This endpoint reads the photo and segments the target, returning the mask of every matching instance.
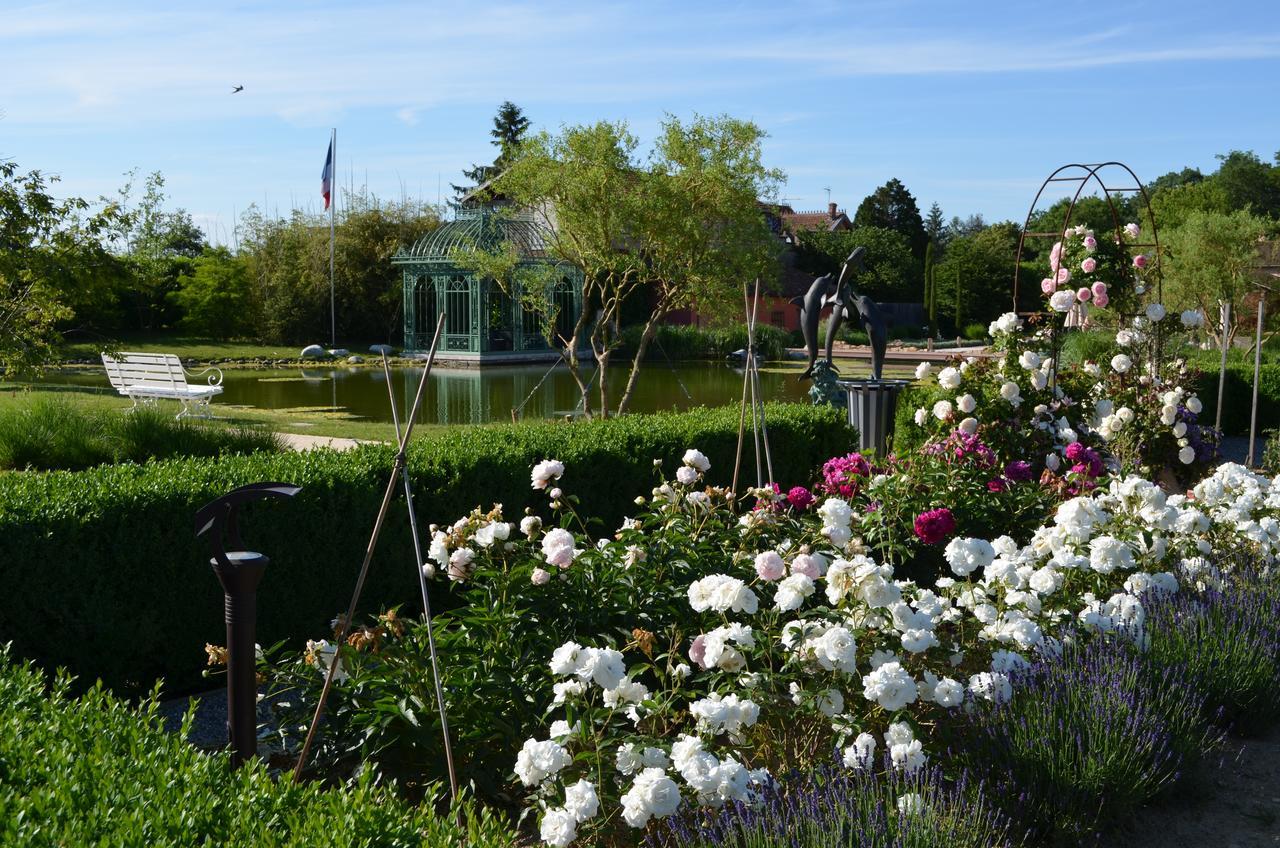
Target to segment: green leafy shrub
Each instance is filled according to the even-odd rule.
[[[13,639],[18,653],[133,692],[146,691],[157,676],[176,688],[198,686],[202,645],[224,640],[220,590],[208,564],[208,543],[195,538],[191,519],[199,507],[239,485],[268,480],[301,484],[303,491],[288,502],[246,509],[242,534],[251,546],[272,557],[258,597],[258,636],[262,645],[322,632],[336,611],[346,607],[392,465],[392,447],[375,445],[347,452],[313,451],[105,466],[82,472],[0,475],[0,577],[7,589],[0,598],[0,632]],[[500,501],[516,516],[531,499],[529,467],[550,456],[581,472],[573,487],[598,518],[614,526],[633,508],[631,499],[650,485],[653,458],[674,459],[694,445],[711,458],[713,483],[730,482],[739,417],[736,406],[577,423],[543,422],[461,428],[414,442],[408,454],[420,522],[449,521],[479,505]],[[803,476],[829,456],[849,450],[852,437],[839,410],[780,403],[767,410],[774,468],[785,480]],[[397,498],[382,534],[364,593],[364,610],[415,602],[419,594],[406,512]],[[448,589],[432,605],[449,606]]]
[[[1107,330],[1073,330],[1062,333],[1060,359],[1064,364],[1078,365],[1087,361],[1098,362],[1107,362],[1112,355],[1115,344],[1115,333]]]
[[[841,332],[841,338],[846,344],[865,346],[870,344],[869,336],[866,331],[862,330],[844,328]],[[804,344],[802,339],[801,344]]]
[[[978,341],[986,340],[988,334],[986,325],[979,323],[969,323],[963,328],[962,336],[965,340]]]
[[[135,708],[97,686],[78,699],[70,699],[71,680],[62,674],[51,684],[29,664],[16,664],[5,648],[0,659],[0,793],[0,844],[34,846],[107,845],[187,846],[205,844],[245,846],[437,846],[453,848],[503,848],[516,845],[516,834],[492,812],[466,800],[448,813],[437,814],[430,804],[408,806],[365,776],[340,789],[323,789],[316,783],[297,785],[273,778],[258,760],[233,771],[228,753],[206,754],[187,744],[180,735],[164,732],[154,693]]]
[[[747,346],[746,326],[736,324],[719,327],[703,327],[672,325],[659,325],[646,351],[646,358],[652,360],[720,359]],[[791,333],[785,329],[760,323],[755,330],[756,343],[762,360],[782,360],[786,358],[786,349],[791,342]],[[633,326],[623,329],[621,355],[633,355],[637,348],[642,327]]]
[[[186,419],[180,421],[163,411],[144,407],[123,415],[118,410],[88,408],[54,397],[38,395],[0,411],[0,469],[78,470],[115,462],[137,462],[187,456],[210,456],[284,450],[282,437],[265,429],[233,428]]]
[[[1253,364],[1228,362],[1224,391],[1222,426],[1223,432],[1228,435],[1245,435],[1249,432],[1253,385]],[[1260,426],[1265,426],[1271,422],[1280,421],[1280,364],[1264,364],[1259,370],[1257,419]],[[1217,361],[1211,366],[1198,362],[1202,370],[1194,386],[1204,405],[1200,420],[1212,424],[1216,416],[1219,367]]]

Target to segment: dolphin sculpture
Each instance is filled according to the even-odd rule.
[[[806,349],[809,355],[808,366],[798,379],[802,380],[811,376],[818,354],[818,327],[823,307],[836,288],[836,282],[831,274],[826,274],[814,280],[805,295],[791,299],[790,302],[800,307],[800,322]]]
[[[826,337],[826,360],[831,361],[833,343],[843,320],[849,320],[856,323],[867,332],[872,350],[872,379],[878,381],[882,379],[882,371],[887,341],[887,326],[883,316],[875,301],[866,295],[859,295],[850,288],[838,293],[838,299],[829,319]]]
[[[818,329],[822,308],[828,303],[841,303],[846,277],[852,264],[857,272],[865,271],[864,258],[866,251],[864,247],[859,246],[852,251],[843,264],[838,277],[833,281],[830,273],[814,280],[804,297],[793,298],[790,302],[800,307],[801,311],[800,319],[801,327],[809,357],[808,367],[799,376],[800,381],[811,376],[818,356]],[[830,363],[834,330],[829,325],[825,359]],[[833,314],[833,321],[840,310],[838,305]]]

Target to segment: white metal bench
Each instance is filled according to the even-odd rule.
[[[195,414],[210,418],[209,404],[212,397],[222,392],[222,374],[219,369],[210,367],[197,373],[186,370],[176,355],[132,352],[121,352],[118,357],[103,352],[102,360],[111,384],[119,393],[133,401],[132,409],[138,407],[139,403],[150,404],[159,399],[177,400],[182,405],[177,418]],[[189,384],[186,377],[200,377],[208,375],[206,384]]]

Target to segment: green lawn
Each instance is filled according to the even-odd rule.
[[[211,406],[215,420],[228,426],[263,425],[277,432],[371,440],[391,441],[395,437],[391,423],[347,419],[345,413],[319,408],[271,410],[221,404],[215,399]],[[92,406],[119,409],[122,415],[131,405],[129,401],[107,390],[67,386],[33,386],[0,382],[0,409],[17,404],[25,393],[56,393],[59,397]],[[414,427],[415,436],[439,432],[447,429],[447,425],[420,424]],[[159,401],[161,408],[170,409],[176,414],[178,409],[176,402]]]

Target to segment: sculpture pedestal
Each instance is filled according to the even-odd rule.
[[[898,396],[912,381],[906,380],[847,380],[836,382],[846,393],[849,423],[859,431],[859,450],[863,452],[874,450],[878,458],[887,455],[887,447],[894,429]]]

